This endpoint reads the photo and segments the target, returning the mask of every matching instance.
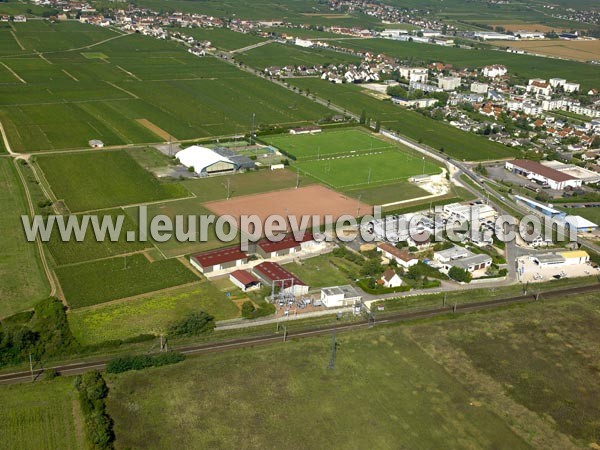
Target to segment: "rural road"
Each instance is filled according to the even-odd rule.
[[[392,324],[412,320],[430,318],[449,314],[454,312],[459,313],[473,312],[518,304],[530,303],[539,300],[545,300],[560,299],[573,294],[593,292],[599,288],[599,283],[586,286],[540,292],[536,295],[528,294],[505,298],[452,306],[443,306],[425,310],[392,314],[373,321],[365,320],[350,324],[341,324],[295,332],[287,332],[287,338],[299,339],[330,334],[334,331],[351,331],[383,324]],[[10,384],[35,381],[46,370],[54,370],[63,375],[74,375],[94,370],[101,370],[105,368],[109,360],[105,359],[100,359],[95,361],[77,362],[27,371],[0,374],[0,384]],[[187,346],[171,349],[188,356],[227,351],[236,349],[283,342],[284,335],[272,333],[261,336],[226,341],[218,343]]]

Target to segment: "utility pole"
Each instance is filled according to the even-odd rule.
[[[255,120],[255,113],[253,113],[252,118],[252,125],[251,130],[250,143],[251,145],[254,144]]]
[[[369,166],[368,177],[368,183],[366,184],[370,184],[371,180],[371,169]]]
[[[169,135],[169,157],[170,157],[174,156],[172,154],[172,137],[173,136]]]
[[[300,181],[299,170],[298,168],[297,170],[296,187],[296,189],[298,189]]]
[[[362,194],[363,193],[359,194],[359,196],[357,200],[357,217],[360,217],[360,205]]]
[[[425,170],[425,158],[424,156],[422,157],[423,163],[423,169],[422,173],[424,176]]]
[[[31,382],[34,382],[33,366],[32,359],[32,355],[30,351],[29,356],[30,370],[31,378]]]
[[[329,369],[333,369],[335,368],[336,356],[336,333],[334,329],[332,336],[331,344],[330,359],[328,367]]]
[[[283,338],[283,342],[285,343],[287,339],[287,326],[285,325],[283,325],[284,331]]]

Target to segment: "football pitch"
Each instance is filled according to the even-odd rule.
[[[396,150],[381,150],[366,154],[350,154],[314,160],[297,162],[293,165],[301,172],[337,189],[355,186],[380,185],[405,180],[412,176],[426,174],[435,174],[440,172],[439,168],[429,160]]]
[[[367,132],[360,129],[352,128],[301,135],[285,134],[263,137],[264,141],[299,160],[354,153],[363,153],[396,148],[395,146],[374,136]]]

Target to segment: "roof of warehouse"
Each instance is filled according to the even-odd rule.
[[[195,172],[199,173],[206,168],[216,163],[221,162],[229,163],[238,166],[235,162],[228,158],[223,156],[211,149],[204,147],[194,145],[176,153],[176,157],[185,167],[193,167]]]
[[[294,285],[302,285],[306,286],[306,284],[302,281],[295,275],[285,269],[280,265],[273,262],[267,261],[262,263],[261,263],[254,267],[253,270],[258,271],[260,275],[264,277],[267,281],[275,281],[286,280],[284,284],[286,288],[291,286],[292,280]]]
[[[228,262],[245,259],[249,256],[237,246],[235,247],[231,247],[209,251],[192,255],[192,258],[196,260],[202,267],[207,267]]]
[[[517,159],[512,161],[508,161],[513,165],[530,172],[532,172],[557,182],[572,180],[577,179],[557,170],[543,165],[534,161],[521,159]]]
[[[300,239],[296,239],[293,233],[287,235],[280,241],[276,242],[265,239],[258,242],[258,245],[264,252],[269,253],[282,250],[293,248],[298,246],[302,243],[314,240],[313,233],[305,232]]]
[[[243,284],[247,286],[247,285],[260,282],[257,278],[248,272],[244,270],[237,270],[229,274],[231,275],[229,276],[233,277],[239,281]]]

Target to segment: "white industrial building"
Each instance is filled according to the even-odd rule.
[[[182,165],[193,170],[196,174],[208,175],[234,171],[238,169],[238,165],[230,159],[221,155],[213,150],[208,148],[194,145],[178,152],[176,157]]]
[[[361,301],[361,297],[356,290],[356,289],[349,285],[345,285],[343,286],[338,286],[322,288],[321,293],[321,303],[328,308],[337,307],[353,306]]]
[[[540,267],[551,266],[577,265],[581,264],[585,264],[589,262],[589,254],[582,250],[578,250],[574,251],[568,251],[553,253],[547,253],[530,256],[531,260]]]
[[[561,190],[570,187],[574,188],[582,186],[582,180],[576,178],[567,174],[533,161],[520,159],[516,160],[508,161],[504,164],[506,169],[514,173],[524,176],[528,179],[542,185],[546,185],[555,190]]]

